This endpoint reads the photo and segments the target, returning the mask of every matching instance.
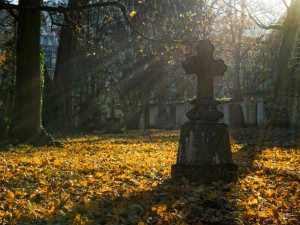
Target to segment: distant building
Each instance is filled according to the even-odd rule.
[[[46,25],[42,26],[41,31],[41,36],[40,40],[41,48],[43,52],[45,55],[45,62],[48,73],[51,79],[53,79],[54,75],[54,72],[56,63],[57,51],[59,43],[57,33],[53,31],[52,32],[50,27],[49,27],[47,22],[46,21]]]

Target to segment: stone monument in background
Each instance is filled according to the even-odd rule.
[[[214,46],[208,38],[199,42],[196,55],[186,58],[182,65],[187,74],[197,74],[197,98],[191,102],[195,107],[186,114],[190,121],[184,124],[181,129],[177,159],[177,164],[173,165],[171,171],[172,178],[179,178],[184,177],[192,181],[203,183],[209,183],[216,181],[223,180],[229,182],[237,179],[237,171],[238,167],[232,163],[232,157],[229,138],[228,128],[226,124],[218,122],[223,116],[223,113],[217,110],[217,106],[220,102],[213,99],[213,80],[214,76],[223,76],[227,67],[222,59],[215,60],[213,56]]]

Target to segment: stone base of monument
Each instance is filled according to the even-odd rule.
[[[172,169],[171,174],[173,179],[179,179],[184,177],[185,178],[189,180],[194,182],[198,182],[202,184],[210,184],[213,182],[217,182],[221,180],[225,182],[229,182],[236,181],[237,179],[237,165],[233,164],[217,165],[208,165],[204,166],[197,164],[176,164],[172,166]]]
[[[193,122],[188,122],[182,126],[181,130],[177,160],[177,164],[172,166],[171,171],[171,176],[176,179],[179,178],[184,177],[192,181],[208,184],[214,181],[216,182],[220,180],[228,182],[237,180],[238,175],[237,173],[238,167],[232,163],[232,155],[231,153],[229,137],[227,125],[223,123],[213,122],[206,122],[197,121]]]

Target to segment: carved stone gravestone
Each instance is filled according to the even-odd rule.
[[[191,102],[195,107],[187,113],[187,117],[191,120],[182,126],[181,130],[177,160],[177,164],[173,165],[171,171],[172,178],[179,178],[184,177],[192,181],[203,183],[209,183],[216,181],[223,180],[229,182],[237,179],[237,171],[238,167],[232,163],[232,157],[230,145],[228,129],[226,124],[217,121],[223,117],[223,113],[217,110],[217,106],[220,102],[213,100],[213,80],[214,76],[222,76],[228,68],[222,59],[215,60],[213,56],[214,46],[208,38],[199,42],[196,55],[186,58],[182,65],[187,74],[197,74],[197,98]]]

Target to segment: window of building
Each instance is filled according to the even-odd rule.
[[[48,38],[47,37],[43,37],[43,45],[48,45]]]

